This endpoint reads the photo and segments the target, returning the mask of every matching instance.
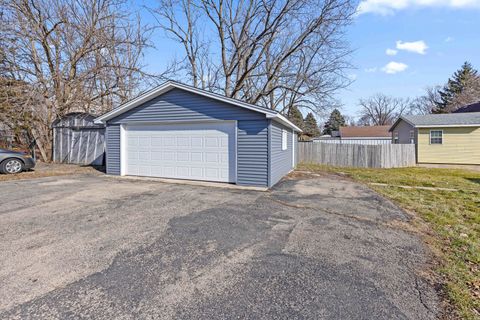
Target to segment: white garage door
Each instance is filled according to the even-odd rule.
[[[235,182],[235,122],[213,122],[207,123],[171,124],[163,125],[127,125],[125,134],[126,138],[126,175],[132,175],[160,177],[182,179],[216,181],[223,182]]]

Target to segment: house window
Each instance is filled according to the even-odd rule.
[[[410,130],[410,143],[413,144],[415,143],[415,137],[414,130]]]
[[[394,136],[393,141],[394,139],[393,143],[395,144],[398,144],[399,142],[399,134],[398,132],[394,132]]]
[[[282,150],[287,150],[287,132],[286,130],[282,130]]]
[[[442,144],[443,142],[443,131],[441,130],[430,130],[430,144]]]

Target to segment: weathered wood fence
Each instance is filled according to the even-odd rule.
[[[298,157],[299,162],[317,163],[322,164],[343,167],[381,168],[407,167],[416,165],[416,153],[414,144],[388,144],[372,145],[350,144],[335,144],[304,142],[298,142]]]
[[[52,126],[53,134],[53,161],[59,163],[64,163],[90,165],[96,165],[100,166],[104,164],[105,148],[105,129],[103,125],[96,125],[93,121],[95,117],[93,115],[82,113],[71,113],[62,118],[55,121]]]

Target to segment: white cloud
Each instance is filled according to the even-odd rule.
[[[447,39],[446,37],[444,41],[448,43],[449,42],[451,42],[455,39],[452,37],[448,36]]]
[[[386,54],[390,56],[393,56],[397,54],[398,52],[397,50],[388,48],[387,50],[386,48]]]
[[[396,41],[396,48],[399,50],[403,50],[420,54],[424,55],[425,53],[426,55],[426,51],[428,48],[427,44],[422,40],[419,41],[409,42]]]
[[[397,11],[415,7],[436,7],[459,8],[480,8],[480,0],[362,0],[357,7],[357,14],[372,13],[383,15],[392,15]]]
[[[390,62],[382,68],[382,71],[388,74],[394,74],[405,71],[408,67],[408,65],[403,63],[397,62],[391,61],[393,62]]]
[[[365,72],[370,73],[376,72],[377,70],[377,68],[375,67],[371,67],[373,68],[367,68],[366,67]]]

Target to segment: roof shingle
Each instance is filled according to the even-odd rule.
[[[459,113],[439,114],[417,115],[409,115],[401,116],[401,118],[415,126],[440,126],[444,125],[448,126],[459,125],[457,126],[480,125],[480,112],[470,112],[468,113]]]
[[[346,127],[340,127],[340,135],[342,138],[363,137],[391,137],[391,135],[388,130],[389,130],[390,126],[350,126]]]

